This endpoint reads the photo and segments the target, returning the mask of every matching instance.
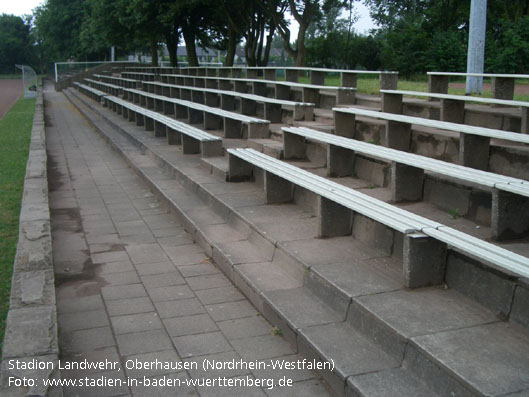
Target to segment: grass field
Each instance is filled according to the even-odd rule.
[[[28,156],[30,136],[35,106],[35,99],[26,99],[20,98],[0,121],[0,354],[2,349],[6,317],[9,306],[12,267],[15,255],[18,236],[18,227],[20,207],[26,164]]]

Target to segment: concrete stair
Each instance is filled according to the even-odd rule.
[[[156,144],[159,140],[85,98],[80,103],[77,92],[68,90],[67,95],[150,185],[155,193],[180,217],[193,238],[203,246],[218,266],[241,289],[268,320],[278,326],[284,336],[306,359],[334,363],[334,370],[321,369],[320,373],[337,395],[360,396],[500,395],[529,393],[529,316],[527,307],[513,307],[514,321],[507,321],[497,295],[516,287],[516,293],[529,295],[507,276],[476,267],[465,271],[467,265],[454,260],[447,286],[407,290],[402,287],[401,262],[397,248],[373,243],[370,235],[316,239],[316,220],[308,207],[292,203],[265,206],[262,191],[255,183],[226,183],[227,157],[203,159],[193,155],[184,156],[172,147]],[[248,143],[264,150],[280,149],[275,141],[260,141]],[[485,295],[491,295],[490,302],[482,300]]]

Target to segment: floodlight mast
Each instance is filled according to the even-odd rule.
[[[485,42],[487,7],[487,0],[471,0],[469,35],[467,59],[467,73],[483,73],[484,69]],[[467,76],[466,81],[466,94],[481,94],[483,83],[483,77],[477,76]]]

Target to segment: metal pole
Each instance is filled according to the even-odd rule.
[[[484,67],[485,39],[487,7],[487,0],[471,0],[469,35],[467,62],[467,73],[483,73]],[[467,76],[466,81],[466,94],[472,94],[476,93],[481,94],[483,82],[483,77],[471,76]]]
[[[57,84],[58,80],[57,67],[57,63],[54,64],[55,68],[55,81]]]

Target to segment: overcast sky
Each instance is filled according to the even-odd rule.
[[[44,2],[44,0],[0,0],[0,14],[4,13],[9,14],[20,15],[31,14],[33,9]],[[366,33],[371,29],[376,27],[369,15],[368,8],[362,3],[355,2],[355,8],[359,15],[359,21],[353,26],[358,33]],[[291,36],[294,40],[297,35],[297,28],[292,23],[292,32]]]

